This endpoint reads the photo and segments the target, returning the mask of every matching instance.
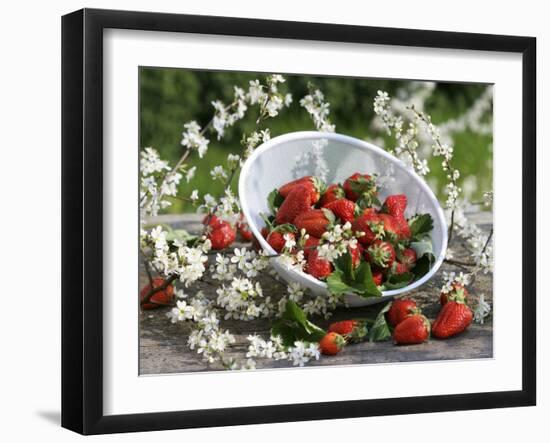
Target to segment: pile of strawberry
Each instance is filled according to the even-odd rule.
[[[389,195],[382,205],[378,199],[378,188],[375,175],[354,173],[341,184],[331,184],[327,187],[317,177],[307,176],[285,184],[271,193],[267,199],[273,215],[264,218],[266,225],[262,230],[262,235],[276,252],[281,252],[285,244],[285,235],[295,240],[302,247],[307,263],[304,271],[321,280],[327,280],[330,289],[337,265],[318,255],[318,246],[324,242],[323,234],[337,223],[341,225],[350,222],[353,233],[361,233],[357,238],[357,247],[348,249],[353,268],[358,269],[364,261],[371,270],[367,274],[377,288],[390,289],[406,286],[428,270],[433,262],[429,233],[432,228],[432,220],[428,213],[406,219],[407,198],[405,194]],[[422,254],[429,253],[418,272],[414,271],[420,257],[412,246],[420,240],[429,243],[429,249],[421,248]],[[350,282],[355,276],[340,270],[339,276]],[[359,282],[356,287],[364,286],[366,282]],[[300,237],[305,231],[308,240]]]
[[[465,331],[472,322],[473,314],[467,303],[468,290],[463,286],[456,283],[449,293],[441,293],[440,300],[441,308],[437,317],[432,324],[424,315],[413,299],[396,299],[381,310],[380,314],[385,322],[381,325],[378,319],[372,327],[380,329],[386,328],[387,333],[378,334],[376,341],[385,339],[391,333],[394,343],[398,345],[411,345],[424,343],[432,336],[439,339],[444,339],[455,336]],[[368,337],[366,322],[361,320],[343,320],[330,325],[327,332],[319,341],[320,351],[326,355],[334,355],[341,351],[344,346],[351,343],[362,341]],[[377,331],[371,330],[370,338],[376,335]]]

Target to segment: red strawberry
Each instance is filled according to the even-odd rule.
[[[340,199],[327,204],[325,207],[333,212],[335,216],[344,222],[353,222],[355,216],[355,212],[356,204],[352,201],[345,199]]]
[[[348,250],[351,256],[352,260],[352,265],[354,268],[360,265],[361,257],[363,255],[364,249],[362,245],[358,243],[357,243],[356,247],[352,248],[348,246]]]
[[[303,186],[300,185],[293,188],[278,209],[275,220],[277,224],[293,223],[296,216],[311,209],[311,201],[307,189]]]
[[[397,218],[398,230],[399,238],[402,239],[410,239],[411,235],[411,232],[410,227],[407,220],[403,217],[401,218]]]
[[[293,240],[295,239],[295,235],[293,231],[295,229],[290,225],[287,224],[278,226],[271,231],[267,237],[267,241],[274,250],[278,253],[282,251],[285,245],[286,241],[284,238],[284,234],[289,234]]]
[[[388,214],[380,213],[377,218],[383,223],[383,227],[385,234],[388,238],[397,240],[400,236],[401,227],[396,218]]]
[[[345,192],[346,196],[349,200],[356,201],[360,198],[371,198],[375,196],[377,192],[376,187],[375,181],[370,175],[366,174],[354,173],[344,182],[343,188]]]
[[[449,298],[455,298],[457,297],[466,301],[467,301],[469,293],[467,289],[462,284],[458,283],[453,283],[451,291],[448,293],[441,292],[440,297],[440,304],[445,305],[448,301]]]
[[[221,225],[224,221],[213,214],[207,214],[203,219],[202,221],[203,225],[214,227]]]
[[[310,204],[313,205],[319,200],[320,196],[320,190],[323,186],[321,181],[315,177],[310,176],[306,176],[299,179],[290,182],[280,187],[278,191],[280,195],[285,199],[295,187],[299,186],[303,186],[310,197]]]
[[[344,337],[347,341],[352,342],[358,342],[364,340],[367,334],[366,322],[358,320],[345,320],[330,324],[328,331],[330,332],[334,332]]]
[[[401,260],[403,264],[407,266],[408,269],[412,269],[415,265],[417,260],[417,255],[415,250],[411,248],[407,248],[400,254],[402,255]]]
[[[319,244],[319,238],[311,236],[310,235],[306,241],[305,241],[303,249],[305,258],[307,259],[312,250],[316,249]]]
[[[392,303],[386,315],[386,317],[391,326],[395,327],[396,326],[409,316],[418,312],[417,306],[415,301],[411,299],[395,299]]]
[[[364,236],[358,237],[358,241],[365,246],[369,246],[381,233],[382,225],[378,217],[379,215],[371,211],[367,213],[365,213],[353,221],[352,226],[352,230],[355,232],[364,232]]]
[[[219,221],[214,225],[209,225],[207,237],[211,240],[213,250],[219,250],[224,249],[231,245],[235,241],[236,237],[236,230],[227,221]]]
[[[391,272],[395,275],[399,275],[404,274],[409,272],[409,268],[403,263],[396,261],[395,261],[392,266]]]
[[[428,339],[430,332],[430,323],[423,315],[415,314],[406,318],[395,327],[393,334],[394,342],[399,345],[410,344],[419,344],[424,342]]]
[[[432,333],[435,337],[443,339],[462,333],[470,324],[473,318],[473,314],[470,308],[465,303],[464,298],[456,298],[456,300],[450,299],[442,308],[432,327]]]
[[[294,220],[294,224],[300,232],[303,228],[311,236],[319,238],[326,232],[330,224],[333,223],[333,216],[331,212],[325,209],[312,209],[298,215]]]
[[[378,286],[382,285],[383,281],[384,275],[382,271],[378,269],[372,269],[372,275],[374,283]]]
[[[336,322],[329,325],[328,332],[334,332],[343,336],[351,334],[353,330],[358,323],[358,320],[345,320]]]
[[[395,251],[392,245],[388,242],[380,240],[376,240],[369,246],[368,251],[370,262],[381,268],[390,268],[394,262],[396,256]]]
[[[308,257],[306,266],[305,271],[309,274],[318,279],[323,279],[330,275],[333,269],[332,264],[327,260],[318,256],[318,250],[314,250],[310,252]]]
[[[251,241],[253,236],[253,235],[244,217],[244,213],[243,215],[241,212],[239,221],[237,224],[237,228],[240,235],[243,241]]]
[[[387,197],[383,205],[383,211],[389,214],[398,219],[404,218],[404,214],[406,209],[407,203],[407,199],[406,195],[402,194],[398,194],[394,195],[391,195]]]
[[[142,307],[143,309],[148,310],[156,308],[163,305],[168,305],[172,302],[174,294],[174,287],[170,283],[165,289],[155,292],[151,297],[148,302],[143,304]],[[151,290],[151,285],[147,284],[140,292],[140,301],[142,301],[145,297]],[[166,281],[162,278],[158,277],[153,279],[153,287],[157,288],[163,285]]]
[[[344,198],[345,194],[343,188],[338,184],[332,184],[327,188],[325,192],[321,197],[319,203],[319,207],[326,207],[326,205],[334,201]]]
[[[319,345],[321,353],[325,355],[336,355],[342,349],[345,344],[344,338],[340,335],[334,332],[329,332],[320,340]]]

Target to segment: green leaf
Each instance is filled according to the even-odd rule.
[[[355,277],[356,283],[360,285],[363,290],[361,296],[372,297],[380,297],[382,294],[380,290],[374,282],[370,265],[368,262],[362,262],[356,270],[355,273]]]
[[[430,253],[425,253],[422,257],[418,259],[412,271],[417,279],[418,279],[425,275],[430,270],[432,266],[435,261],[435,256]]]
[[[433,220],[430,214],[427,213],[423,214],[417,214],[411,218],[408,222],[410,227],[411,233],[411,238],[416,239],[420,236],[424,234],[428,234],[433,228]]]
[[[343,272],[343,275],[347,278],[353,280],[354,278],[354,274],[352,258],[350,253],[346,252],[334,261],[335,268]]]
[[[384,306],[378,314],[373,324],[370,329],[369,334],[369,341],[373,342],[378,341],[382,341],[388,339],[391,335],[391,331],[390,327],[387,322],[385,317],[385,313],[390,309],[392,302],[389,302]]]
[[[433,255],[433,248],[431,238],[425,235],[421,241],[414,241],[410,243],[410,248],[414,249],[417,255],[417,259],[422,257],[426,254],[430,254]]]
[[[268,204],[268,206],[272,214],[275,214],[285,199],[279,194],[278,189],[273,189],[275,190],[271,191],[267,198]]]
[[[350,287],[344,280],[344,273],[337,269],[327,277],[326,281],[328,288],[329,292],[334,295],[343,295],[351,291]]]
[[[399,289],[406,286],[410,284],[414,277],[414,275],[411,271],[410,272],[404,273],[397,275],[391,275],[384,284],[383,287],[388,290]]]
[[[291,346],[296,340],[302,340],[312,342],[318,342],[326,335],[326,331],[309,321],[301,308],[293,300],[288,300],[286,304],[285,311],[280,320],[275,321],[272,326],[271,333],[275,336],[281,336],[284,346]]]
[[[347,253],[335,260],[335,269],[328,277],[326,281],[329,291],[335,295],[339,295],[353,293],[363,297],[380,297],[382,294],[374,282],[371,271],[370,264],[366,262],[362,262],[356,270],[353,270],[350,253]]]
[[[177,240],[181,240],[183,242],[187,243],[196,239],[197,237],[190,234],[185,230],[183,229],[175,229],[167,232],[166,239],[166,240],[171,242],[177,239]]]

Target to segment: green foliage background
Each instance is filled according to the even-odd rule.
[[[183,152],[180,143],[184,123],[194,119],[203,127],[213,115],[212,101],[218,99],[228,104],[233,96],[233,85],[239,86],[246,90],[250,81],[258,78],[262,81],[264,74],[254,73],[199,71],[167,68],[140,68],[140,147],[152,146],[157,149],[163,158],[175,163]],[[393,95],[406,85],[407,81],[285,75],[286,81],[280,88],[280,92],[291,92],[294,100],[291,106],[282,110],[280,115],[262,122],[261,128],[269,127],[272,137],[294,131],[315,129],[307,113],[299,104],[299,99],[308,93],[307,86],[310,81],[325,94],[325,100],[330,103],[330,120],[335,124],[337,132],[368,140],[383,137],[387,147],[392,146],[393,140],[384,134],[373,132],[370,123],[374,116],[372,102],[378,90],[384,90]],[[492,189],[492,136],[482,135],[467,131],[454,134],[455,157],[453,163],[463,173],[460,182],[468,181],[472,202],[481,200],[483,192]],[[210,141],[208,153],[202,160],[193,155],[188,164],[197,166],[197,174],[189,186],[184,179],[181,184],[181,195],[188,196],[192,189],[198,189],[201,195],[207,192],[217,196],[222,190],[221,182],[211,182],[209,170],[219,164],[225,165],[227,154],[241,152],[240,139],[243,134],[254,130],[258,109],[253,107],[242,121],[227,130],[226,136],[218,142],[214,133],[207,134]],[[425,111],[430,113],[435,124],[457,117],[466,111],[485,89],[485,85],[472,84],[438,83],[435,90],[426,103]],[[445,182],[439,159],[431,159],[429,164],[431,172],[427,175],[427,181],[443,202],[442,187]],[[189,204],[175,199],[166,212],[179,212],[194,210]],[[233,183],[234,190],[238,181],[237,176]]]

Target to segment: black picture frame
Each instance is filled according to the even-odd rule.
[[[83,434],[94,434],[311,420],[525,406],[536,405],[536,89],[536,38],[526,37],[386,28],[158,13],[83,9],[64,16],[62,20],[62,426]],[[522,390],[494,392],[300,404],[291,404],[107,416],[103,412],[103,343],[102,332],[103,200],[103,123],[103,30],[108,28],[293,39],[434,48],[446,48],[517,53],[522,55],[523,72],[522,125],[523,245],[522,272]]]

